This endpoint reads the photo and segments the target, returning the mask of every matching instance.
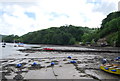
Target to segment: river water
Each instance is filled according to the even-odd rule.
[[[23,49],[34,47],[36,47],[32,49],[40,49],[46,47],[48,47],[56,49],[61,49],[78,50],[98,50],[96,49],[87,48],[81,47],[72,47],[64,46],[42,45],[32,45],[24,44],[24,47],[14,47],[14,44],[12,43],[7,43],[5,47],[0,46],[0,58],[7,58],[7,57],[11,56],[13,60],[11,60],[11,58],[5,63],[3,63],[3,65],[7,63],[7,64],[11,64],[26,63],[26,66],[28,66],[24,69],[28,69],[29,65],[30,64],[34,62],[40,63],[43,67],[44,66],[46,67],[38,70],[34,69],[35,70],[30,70],[26,73],[22,73],[23,77],[27,79],[56,79],[56,77],[59,79],[93,79],[93,81],[103,81],[100,79],[109,79],[106,81],[119,81],[115,79],[120,79],[120,77],[112,74],[110,74],[100,70],[99,67],[101,63],[100,64],[100,59],[103,58],[110,58],[114,59],[116,57],[120,55],[116,53],[101,53],[95,52],[97,53],[83,52],[44,52],[46,51],[36,52],[38,51],[34,52],[29,51],[27,52],[21,52],[16,50]],[[71,57],[75,60],[76,59],[78,63],[77,62],[77,66],[68,63],[72,60],[65,57],[69,56],[73,56]],[[48,67],[51,61],[57,61],[58,63],[58,65],[55,65],[53,69],[52,67],[46,68],[47,65]],[[13,75],[7,76],[8,75],[4,76],[8,79],[12,79],[16,73],[11,74]],[[57,74],[57,76],[53,76],[55,75],[53,74]],[[16,69],[15,66],[14,69]],[[41,72],[42,74],[42,75],[40,74]],[[28,56],[25,55],[27,54]],[[24,58],[26,59],[21,59]],[[8,62],[11,61],[13,62]],[[13,58],[12,56],[13,54]],[[4,59],[6,60],[8,59]],[[73,75],[74,73],[74,77]],[[48,58],[49,57],[51,58]],[[17,59],[18,58],[20,59]],[[63,67],[60,67],[61,66]],[[53,72],[54,70],[54,73]]]
[[[79,47],[74,47],[60,46],[46,45],[40,45],[28,44],[24,44],[24,47],[14,47],[15,44],[13,43],[8,43],[4,46],[6,47],[2,47],[2,43],[0,43],[1,47],[0,45],[0,59],[5,58],[9,56],[15,54],[13,55],[21,53],[19,54],[23,53],[21,52],[16,50],[23,49],[25,49],[33,47],[37,47],[41,48],[48,47],[55,49],[63,49],[66,50],[64,49],[75,50],[96,50],[94,49],[87,48]]]
[[[14,47],[15,44],[13,43],[6,43],[5,47],[2,47],[2,42],[0,45],[1,45],[0,48],[0,59],[5,58],[9,56],[15,54],[17,54],[22,53],[16,50],[22,49],[31,48],[29,47],[35,46],[37,45],[30,45],[24,44],[24,47]]]
[[[19,48],[14,47],[12,43],[7,43],[5,46],[5,47],[0,46],[0,58],[4,58],[10,55],[17,53],[17,51],[15,51]]]

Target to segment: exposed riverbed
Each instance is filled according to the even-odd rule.
[[[21,75],[22,77],[21,79],[27,80],[36,79],[52,79],[57,80],[64,79],[68,79],[72,81],[75,80],[80,79],[84,80],[99,81],[107,79],[109,81],[118,81],[120,80],[120,76],[108,73],[105,72],[99,69],[99,67],[101,63],[101,59],[105,58],[109,59],[113,59],[119,56],[120,56],[120,54],[119,53],[95,52],[70,52],[44,51],[24,51],[18,51],[16,50],[23,49],[41,49],[47,47],[62,50],[93,50],[91,51],[98,50],[102,50],[102,47],[101,49],[80,47],[59,46],[55,46],[39,45],[26,45],[23,47],[14,47],[13,44],[7,44],[5,48],[1,48],[2,50],[2,56],[5,58],[1,58],[0,62],[2,66],[0,67],[3,68],[0,73],[3,73],[3,77],[2,75],[1,78],[11,79],[15,79],[16,75]],[[20,69],[16,68],[16,64],[20,64],[18,63],[22,64],[22,68]],[[37,63],[39,66],[34,67],[30,66],[34,63]],[[51,62],[53,62],[56,64],[53,66],[51,66]],[[75,61],[77,63],[71,63],[71,61]],[[71,59],[70,59],[66,57],[71,56]],[[118,51],[116,48],[115,51]]]

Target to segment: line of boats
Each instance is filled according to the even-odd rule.
[[[14,43],[14,47],[24,47],[24,43],[18,42],[20,43]],[[6,43],[4,41],[2,44],[2,47],[5,47],[6,45]]]

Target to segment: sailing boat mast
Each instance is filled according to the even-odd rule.
[[[14,47],[18,47],[17,46],[15,42],[15,39],[14,41]]]

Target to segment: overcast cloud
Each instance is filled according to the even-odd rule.
[[[0,3],[0,34],[8,35],[13,34],[19,35],[19,36],[27,33],[30,32],[51,27],[59,27],[67,24],[68,25],[73,24],[71,25],[79,26],[98,27],[100,27],[101,22],[106,16],[108,14],[111,12],[117,11],[118,1],[120,0],[22,0],[9,0],[9,2],[6,0],[1,0]]]

